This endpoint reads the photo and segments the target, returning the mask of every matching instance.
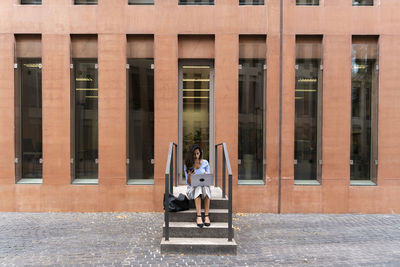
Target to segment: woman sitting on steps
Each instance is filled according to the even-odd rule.
[[[184,170],[186,178],[187,188],[187,196],[190,200],[194,199],[196,210],[197,215],[196,220],[197,226],[201,228],[203,227],[203,221],[201,213],[201,199],[204,199],[204,226],[210,226],[209,210],[210,204],[211,194],[211,190],[209,186],[203,186],[191,187],[191,175],[195,174],[199,174],[210,173],[210,169],[208,161],[202,158],[203,153],[199,145],[195,144],[191,146],[191,147],[186,156]]]

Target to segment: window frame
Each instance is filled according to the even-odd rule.
[[[43,1],[41,0],[30,0],[33,1],[37,1],[39,2],[28,3],[30,2],[26,3],[22,2],[25,1],[29,1],[27,0],[18,0],[20,5],[24,5],[22,6],[29,5],[35,6],[38,5],[42,5],[43,3]]]
[[[127,56],[126,81],[126,122],[126,134],[127,138],[126,143],[126,153],[127,165],[126,169],[127,181],[127,185],[154,185],[154,178],[155,174],[154,164],[154,160],[155,130],[155,111],[154,107],[155,101],[154,97],[155,89],[155,82],[154,73],[155,75],[154,66],[154,58],[133,58],[135,57],[129,58]],[[153,72],[153,134],[153,159],[152,157],[153,179],[139,179],[131,178],[130,171],[130,164],[133,164],[133,159],[130,158],[130,102],[129,104],[130,98],[130,79],[129,77],[131,64],[129,63],[134,60],[152,60],[153,63],[151,65]]]
[[[366,179],[351,179],[351,165],[354,164],[351,156],[352,134],[353,125],[352,120],[353,118],[351,113],[350,116],[350,165],[349,176],[350,186],[374,186],[378,185],[378,167],[379,133],[379,95],[380,75],[380,71],[379,67],[380,63],[380,36],[376,35],[352,35],[352,39],[350,47],[351,54],[350,57],[351,66],[350,69],[351,73],[350,84],[350,112],[352,112],[352,98],[351,96],[353,92],[353,77],[352,72],[353,64],[353,44],[360,44],[360,41],[354,41],[358,39],[363,38],[369,39],[369,43],[373,43],[371,40],[375,39],[374,41],[376,45],[377,53],[375,61],[375,68],[371,71],[375,70],[376,77],[374,77],[374,71],[372,74],[371,83],[372,87],[370,92],[371,98],[370,111],[371,115],[370,152],[370,176]],[[369,44],[366,40],[364,44]],[[373,86],[375,83],[375,89]],[[375,98],[373,97],[375,92]]]
[[[262,0],[262,3],[241,3],[242,0],[240,0],[239,1],[239,6],[264,6],[265,4],[265,0]],[[247,1],[245,0],[243,0],[243,1]]]
[[[197,3],[196,2],[192,3],[191,2],[187,3],[186,1],[185,3],[179,2],[182,0],[178,0],[178,6],[210,6],[215,5],[215,0],[209,0],[207,1],[212,1],[212,3],[201,2]]]
[[[294,179],[294,185],[322,185],[322,176],[323,168],[322,162],[323,158],[323,98],[324,90],[323,86],[324,76],[323,68],[324,64],[324,40],[323,35],[296,35],[295,41],[295,51],[297,49],[298,38],[304,40],[298,43],[306,43],[307,38],[313,39],[316,38],[321,39],[318,41],[309,41],[310,44],[319,43],[321,47],[320,54],[318,70],[318,87],[317,105],[317,117],[316,119],[317,123],[316,130],[317,134],[316,147],[316,175],[315,179],[296,179],[295,171],[293,175]],[[294,142],[296,142],[295,136],[296,130],[296,110],[295,93],[294,95],[294,137]],[[294,86],[294,90],[296,90],[296,83],[297,61],[299,58],[296,51],[295,52],[295,69],[294,73],[295,77]],[[294,155],[294,169],[296,164],[295,154]],[[295,153],[295,147],[295,143],[293,152]]]

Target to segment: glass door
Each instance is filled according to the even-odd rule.
[[[214,129],[213,125],[214,103],[213,94],[214,96],[213,84],[214,70],[212,61],[204,60],[189,60],[191,61],[182,60],[179,65],[179,125],[178,129],[179,147],[178,163],[179,169],[178,173],[179,179],[179,184],[186,184],[184,172],[184,160],[191,145],[196,144],[200,145],[203,151],[203,158],[209,161],[211,169],[213,168],[214,144]]]

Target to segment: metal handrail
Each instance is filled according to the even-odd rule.
[[[226,195],[226,188],[225,190],[226,184],[226,170],[228,173],[228,241],[232,241],[233,237],[232,218],[232,171],[227,147],[226,143],[222,143],[215,145],[215,166],[214,164],[215,171],[214,169],[215,186],[217,186],[218,176],[218,147],[222,145],[222,152],[223,156],[222,165],[222,197],[223,199]]]
[[[178,145],[173,142],[170,142],[169,147],[166,167],[165,174],[165,186],[164,203],[165,213],[164,211],[165,229],[165,240],[168,241],[169,239],[169,204],[168,206],[169,193],[172,192],[173,194],[173,181],[175,177],[175,186],[176,184],[177,186],[177,172],[178,174],[177,167],[177,151]],[[174,167],[174,160],[175,162],[175,176],[174,175],[174,170],[173,165]],[[175,159],[174,156],[174,147],[175,149]]]

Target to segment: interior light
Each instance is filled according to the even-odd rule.
[[[185,99],[206,99],[210,98],[207,96],[203,96],[205,97],[182,97]]]
[[[98,98],[98,96],[85,96],[85,98]]]
[[[295,89],[296,92],[315,92],[318,90],[314,89]]]
[[[183,89],[183,91],[211,91],[208,89]]]
[[[298,82],[305,83],[317,82],[317,79],[315,78],[302,78],[298,80]]]
[[[23,64],[24,67],[33,68],[39,68],[40,64],[41,63],[33,63],[31,64]]]
[[[98,88],[76,88],[76,91],[98,91]]]
[[[295,97],[295,101],[296,100],[304,99],[304,97]]]
[[[368,68],[368,65],[362,65],[354,64],[353,67],[353,69],[364,69]]]
[[[200,82],[206,81],[210,81],[210,79],[181,79],[184,81],[202,81]]]
[[[93,81],[93,79],[91,78],[76,78],[76,81]]]
[[[208,69],[211,67],[209,66],[184,66],[181,68],[186,69]]]

